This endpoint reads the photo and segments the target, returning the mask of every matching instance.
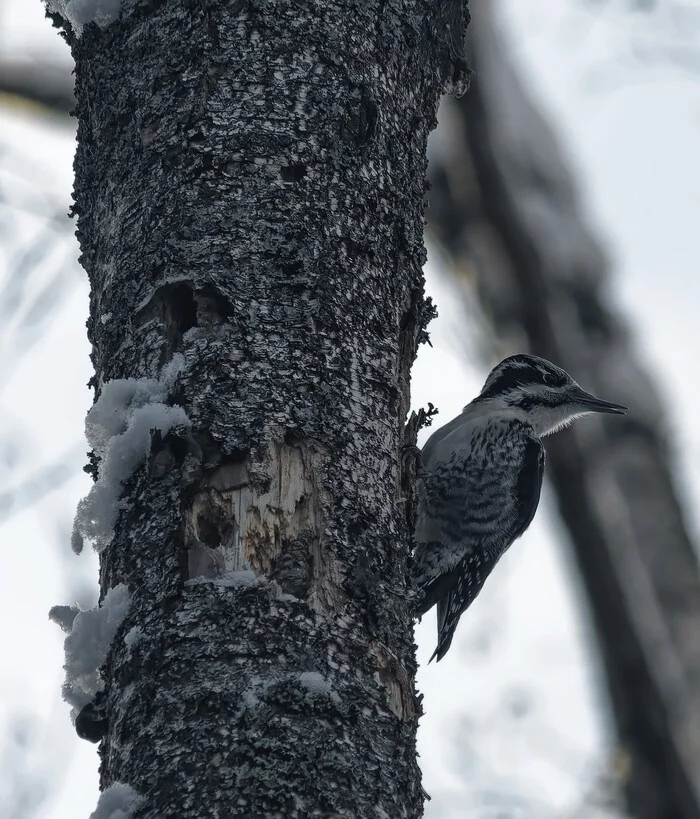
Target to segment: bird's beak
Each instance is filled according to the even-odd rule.
[[[570,391],[570,400],[575,403],[581,406],[584,411],[589,412],[617,414],[625,414],[629,411],[627,407],[600,399],[585,391],[578,387]]]

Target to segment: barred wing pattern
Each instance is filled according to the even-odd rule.
[[[527,424],[509,419],[470,428],[466,422],[432,446],[430,440],[425,448],[430,456],[421,479],[415,562],[415,581],[422,595],[417,610],[421,615],[437,604],[438,620],[438,645],[433,657],[442,658],[448,650],[460,616],[477,596],[488,576],[504,552],[529,527],[538,505],[544,470],[544,449]],[[447,455],[447,447],[453,448],[449,456],[443,459],[439,455]]]

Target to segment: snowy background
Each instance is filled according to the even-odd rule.
[[[0,615],[4,624],[0,685],[0,815],[9,819],[77,819],[89,816],[98,799],[96,746],[78,740],[60,696],[64,635],[46,616],[54,603],[94,604],[97,593],[96,558],[87,551],[77,558],[69,548],[74,507],[92,483],[84,473],[83,419],[92,399],[86,385],[91,374],[85,330],[88,290],[64,216],[70,205],[74,132],[69,123],[0,96],[0,518],[3,571],[0,575]],[[569,151],[597,228],[615,262],[614,297],[630,317],[636,339],[665,394],[693,533],[700,532],[694,509],[700,496],[700,433],[696,424],[700,281],[696,236],[700,202],[700,3],[564,0],[501,0],[499,7],[512,54]],[[418,738],[426,788],[433,797],[426,810],[427,819],[601,819],[619,815],[601,805],[620,762],[610,744],[605,698],[589,636],[585,603],[546,489],[536,522],[503,561],[459,629],[452,650],[440,664],[422,665],[418,680],[426,712]],[[424,347],[414,370],[414,406],[431,401],[441,409],[436,425],[448,420],[481,388],[489,363],[465,360],[449,286],[436,265],[428,268],[428,288],[441,312],[432,329],[433,348]],[[18,58],[70,62],[67,47],[44,18],[40,0],[6,0],[0,7],[0,53]],[[429,615],[417,629],[422,664],[435,647],[434,619]],[[10,268],[24,274],[9,279]]]

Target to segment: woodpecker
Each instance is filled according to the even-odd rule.
[[[625,414],[628,408],[599,399],[584,391],[566,372],[543,358],[522,354],[507,357],[491,371],[480,394],[455,418],[435,432],[422,449],[418,477],[418,508],[414,562],[414,581],[420,595],[416,614],[422,615],[437,604],[438,644],[431,658],[443,659],[448,650],[461,615],[475,599],[491,571],[508,548],[529,527],[538,506],[544,473],[545,451],[540,439],[567,426],[573,419],[589,413]]]

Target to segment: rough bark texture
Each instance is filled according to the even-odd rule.
[[[75,195],[82,260],[92,284],[89,328],[98,392],[112,378],[156,376],[177,352],[186,360],[169,400],[187,411],[192,431],[152,435],[150,456],[123,489],[115,537],[101,559],[101,591],[126,582],[133,602],[104,668],[109,729],[101,747],[101,785],[125,782],[146,798],[138,817],[419,817],[423,807],[414,739],[418,715],[410,597],[406,585],[410,498],[402,491],[401,456],[409,397],[409,370],[430,312],[423,298],[423,219],[427,141],[441,92],[464,68],[452,51],[450,31],[461,5],[423,0],[146,2],[123,2],[121,21],[103,28],[88,24],[79,39],[68,33],[74,54],[79,124]],[[136,625],[143,633],[126,647],[123,637]]]
[[[562,365],[593,392],[630,406],[629,417],[610,423],[591,420],[547,441],[549,475],[553,477],[562,517],[569,530],[590,602],[621,746],[631,762],[624,783],[629,811],[639,819],[697,819],[700,812],[700,583],[697,560],[672,480],[672,465],[658,393],[638,359],[624,325],[605,291],[606,263],[599,245],[586,224],[570,172],[550,129],[528,99],[495,30],[491,3],[479,0],[473,4],[467,51],[476,75],[468,94],[458,102],[447,101],[448,151],[434,157],[431,223],[455,259],[455,269],[475,273],[481,298],[508,350],[527,348]]]

